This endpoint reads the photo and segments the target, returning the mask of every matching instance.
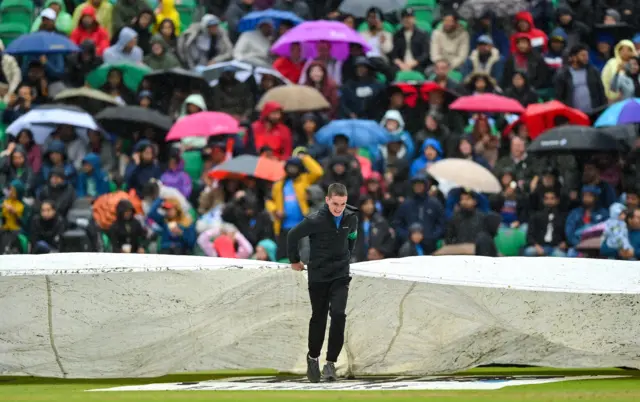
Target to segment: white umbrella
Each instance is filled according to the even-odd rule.
[[[453,183],[457,186],[470,189],[482,193],[500,193],[502,190],[500,183],[493,173],[481,165],[471,160],[454,158],[448,158],[439,161],[431,165],[427,169],[427,173],[440,182],[441,180]]]
[[[44,144],[49,135],[55,130],[58,125],[70,125],[76,127],[76,133],[86,141],[88,142],[87,129],[99,131],[100,129],[98,125],[91,115],[78,107],[66,105],[46,105],[32,110],[14,121],[6,130],[7,134],[13,136],[17,136],[21,130],[27,128],[31,130],[34,136],[34,139],[37,144]]]
[[[196,68],[196,71],[200,72],[211,87],[216,86],[223,71],[233,71],[236,79],[241,82],[245,82],[252,76],[253,76],[257,84],[260,84],[263,76],[267,74],[275,77],[287,86],[292,83],[275,69],[262,66],[255,66],[249,63],[237,61],[233,61],[218,63],[211,66]]]

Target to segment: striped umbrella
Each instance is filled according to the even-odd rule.
[[[263,157],[259,157],[251,155],[242,155],[228,160],[213,168],[208,174],[213,179],[221,180],[226,178],[251,176],[256,178],[275,182],[285,177],[284,162]]]

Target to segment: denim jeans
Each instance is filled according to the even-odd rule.
[[[566,253],[560,249],[550,246],[543,246],[544,256],[559,257],[565,257]],[[525,256],[532,257],[538,256],[537,250],[534,246],[530,246],[525,248],[524,253]]]

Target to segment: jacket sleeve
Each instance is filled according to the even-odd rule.
[[[314,222],[307,217],[305,217],[302,221],[288,232],[287,237],[287,254],[291,263],[295,263],[300,262],[299,245],[299,241],[313,233],[314,227]]]
[[[249,42],[251,37],[246,35],[241,35],[235,45],[233,49],[233,60],[243,60],[247,58],[251,54],[250,50],[251,46]]]
[[[180,240],[187,249],[192,250],[196,243],[196,237],[197,237],[194,223],[186,227],[182,226],[181,225],[182,233]]]
[[[75,188],[76,195],[81,198],[85,196],[86,195],[85,182],[85,174],[81,174],[77,176]]]
[[[165,221],[164,217],[160,214],[158,210],[163,201],[161,198],[157,198],[151,205],[149,209],[148,216],[148,218],[155,222],[156,223],[161,226],[165,226]]]
[[[527,242],[526,241],[527,246],[533,246],[537,244],[536,235],[537,234],[539,230],[538,226],[539,218],[538,220],[538,215],[534,215],[530,220],[528,224],[527,232],[526,236]]]
[[[443,58],[442,53],[440,42],[441,38],[440,38],[442,34],[440,30],[435,30],[432,34],[430,44],[430,60],[434,63],[442,59]],[[410,46],[410,43],[407,43],[407,46]]]
[[[409,207],[406,203],[401,204],[396,211],[392,224],[395,231],[397,235],[400,240],[405,241],[408,239],[408,227],[406,214]]]
[[[579,242],[579,235],[575,232],[577,232],[579,222],[581,218],[579,212],[581,211],[578,209],[572,210],[567,218],[565,226],[565,233],[568,243],[572,246],[576,246]]]
[[[22,81],[22,72],[15,58],[7,54],[0,56],[2,70],[11,73],[5,77],[8,81],[8,89],[7,94],[11,94],[14,93]]]
[[[197,243],[202,250],[207,256],[212,257],[217,257],[217,254],[213,245],[211,238],[216,237],[219,233],[219,228],[212,228],[214,229],[209,229],[203,232],[199,235],[197,239]]]
[[[220,41],[219,46],[222,51],[209,62],[217,63],[227,61],[232,59],[234,50],[233,45],[230,40],[228,34],[225,30],[219,36],[218,40]],[[218,28],[221,30],[224,28]]]
[[[358,234],[358,220],[357,216],[355,216],[351,225],[350,225],[348,237],[349,249],[351,255],[353,255],[355,250],[356,243]]]
[[[254,250],[252,245],[242,233],[236,231],[235,239],[238,245],[237,257],[241,259],[249,259],[253,253]]]
[[[457,53],[453,60],[451,60],[451,69],[455,69],[462,65],[465,61],[469,54],[469,35],[467,31],[464,31],[462,35],[465,38],[461,39],[462,43],[458,49]]]
[[[612,57],[607,63],[603,69],[601,75],[601,80],[604,87],[606,97],[610,100],[616,100],[620,94],[611,90],[611,82],[616,72],[618,63],[616,59]]]
[[[312,157],[306,154],[302,159],[303,165],[307,171],[306,178],[308,185],[311,185],[317,182],[324,174],[324,170],[320,164]]]

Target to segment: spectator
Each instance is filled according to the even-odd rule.
[[[117,1],[112,10],[112,23],[109,25],[106,22],[100,21],[102,26],[112,26],[112,33],[114,36],[122,30],[123,28],[128,27],[135,22],[135,20],[141,12],[149,7],[147,2],[144,0],[117,0]],[[102,3],[108,3],[108,0],[102,0]]]
[[[430,51],[430,56],[431,60],[446,60],[452,69],[459,69],[466,60],[469,54],[469,35],[465,28],[460,25],[457,14],[448,11],[443,14],[442,22],[442,26],[434,30],[431,40]]]
[[[493,213],[489,213],[483,217],[483,225],[475,240],[475,256],[498,257],[499,255],[495,241],[495,239],[498,234],[501,220],[500,215]]]
[[[601,255],[611,257],[618,257],[622,259],[634,259],[635,255],[635,251],[629,240],[629,231],[627,225],[627,212],[624,205],[617,203],[613,203],[609,209],[609,218],[605,223],[601,247]]]
[[[164,19],[159,23],[158,28],[158,33],[164,40],[170,48],[172,52],[176,53],[177,49],[178,39],[176,32],[176,28],[173,21],[170,19]]]
[[[0,39],[0,96],[4,97],[5,103],[15,93],[22,80],[22,73],[16,59],[12,56],[4,52],[4,43]],[[6,87],[2,88],[4,84]]]
[[[393,49],[393,39],[392,34],[384,30],[383,23],[383,16],[381,10],[376,7],[372,7],[367,11],[366,18],[366,30],[361,32],[360,33],[372,48],[375,53],[379,54],[385,58]]]
[[[116,157],[112,143],[108,139],[104,137],[102,132],[93,130],[88,130],[89,146],[89,152],[99,155],[100,161],[100,166],[101,170],[108,174],[116,171]]]
[[[625,65],[620,65],[611,82],[611,91],[619,93],[622,100],[640,96],[640,77],[639,79],[640,67],[637,56],[629,60]]]
[[[43,8],[38,17],[40,22],[34,32],[41,31],[61,34],[64,35],[64,33],[57,30],[56,21],[57,13],[54,9],[50,8]]]
[[[424,229],[420,223],[413,223],[409,228],[409,237],[400,248],[398,256],[401,258],[408,257],[429,255],[426,254],[422,245],[424,238]]]
[[[63,172],[65,180],[75,183],[76,177],[76,170],[73,165],[68,159],[64,143],[60,140],[55,139],[49,142],[45,149],[44,157],[41,171],[42,181],[47,183],[54,168],[60,168]]]
[[[393,220],[393,227],[399,241],[403,243],[409,239],[410,235],[409,228],[415,223],[421,224],[423,228],[423,239],[421,243],[425,255],[433,253],[436,249],[436,244],[439,239],[443,238],[445,227],[445,218],[442,204],[436,199],[428,195],[427,182],[427,178],[423,176],[417,176],[411,179],[411,194],[405,199],[401,203],[397,210]]]
[[[552,31],[549,43],[549,50],[544,55],[545,62],[553,71],[557,71],[563,66],[566,55],[567,45],[567,35],[564,29],[558,27]]]
[[[227,21],[230,37],[230,39],[235,43],[238,38],[238,32],[237,28],[240,21],[243,17],[255,9],[254,6],[254,0],[230,0],[229,4],[224,14],[224,20]]]
[[[608,213],[606,209],[597,206],[597,198],[600,194],[600,189],[592,185],[587,185],[582,188],[582,205],[570,211],[565,223],[565,236],[570,247],[575,248],[580,241],[580,236],[584,230],[594,225],[605,221],[608,217]],[[569,256],[575,256],[575,252],[571,252]]]
[[[544,59],[539,53],[532,50],[530,35],[525,34],[515,34],[511,39],[516,43],[516,47],[512,52],[511,56],[506,60],[503,75],[502,87],[509,87],[514,74],[519,71],[525,72],[528,76],[530,85],[537,90],[546,88],[550,85],[551,72]]]
[[[24,185],[18,180],[13,180],[9,186],[9,191],[7,196],[3,201],[1,205],[1,215],[3,224],[0,228],[0,254],[10,254],[12,250],[20,246],[17,240],[18,235],[22,227],[22,222],[25,211],[25,207],[22,200],[24,192]]]
[[[265,66],[271,65],[270,55],[269,50],[271,47],[274,31],[274,21],[270,19],[262,19],[258,24],[256,29],[251,31],[247,31],[241,34],[234,47],[233,56],[234,60],[242,61],[256,65]]]
[[[615,38],[611,34],[604,32],[600,32],[596,34],[595,47],[589,51],[589,62],[601,73],[604,67],[609,60],[614,57],[613,50],[615,43]]]
[[[495,205],[493,209],[501,215],[503,227],[515,229],[522,228],[526,233],[526,227],[525,225],[528,221],[529,211],[528,198],[523,190],[519,187],[515,180],[514,174],[512,170],[507,168],[501,171],[499,179],[503,189],[502,193],[494,197]]]
[[[257,246],[262,239],[269,239],[274,238],[273,233],[273,222],[268,212],[260,208],[259,201],[255,194],[250,192],[238,191],[233,200],[225,205],[221,215],[223,220],[234,225],[239,231],[253,246]]]
[[[274,9],[279,10],[291,12],[295,14],[304,20],[308,20],[312,18],[309,6],[306,1],[302,0],[276,0],[273,6]]]
[[[120,27],[115,27],[118,29],[112,29],[113,25],[112,21],[113,11],[113,6],[109,0],[88,0],[78,5],[73,12],[72,21],[72,28],[76,28],[79,23],[82,14],[85,7],[93,7],[96,11],[96,18],[99,25],[106,29],[110,37],[112,37],[113,33],[118,31],[121,27],[126,25],[130,22],[128,21]]]
[[[509,55],[510,50],[509,40],[503,29],[501,29],[495,13],[490,7],[486,7],[472,28],[471,48],[476,48],[480,43],[479,39],[484,36],[487,36],[491,41],[491,45],[497,50],[499,55],[505,57]],[[500,77],[494,77],[498,79]]]
[[[565,234],[566,216],[560,208],[560,194],[553,189],[547,187],[543,194],[543,203],[544,209],[540,210],[533,214],[529,221],[527,233],[527,247],[524,252],[524,256],[545,256],[562,257],[566,256],[567,244]]]
[[[636,260],[640,259],[640,210],[636,209],[629,209],[627,212],[626,221],[629,233],[629,240],[632,247],[634,251],[633,257],[630,256],[630,253],[626,252],[626,258],[629,259]]]
[[[339,101],[338,88],[336,84],[329,76],[326,67],[322,62],[318,61],[311,63],[306,71],[306,77],[305,84],[318,90],[330,104],[330,108],[328,114],[329,118],[333,118],[336,117]]]
[[[602,83],[606,96],[610,104],[620,99],[620,93],[611,91],[611,83],[616,73],[622,74],[621,65],[623,70],[625,64],[628,63],[631,58],[639,56],[638,55],[635,49],[635,45],[629,40],[622,40],[615,46],[614,53],[614,57],[609,60],[602,71]]]
[[[260,119],[252,124],[253,135],[256,149],[259,149],[265,146],[269,146],[274,151],[274,155],[281,160],[286,160],[291,156],[293,148],[293,139],[291,131],[283,122],[283,111],[281,105],[276,102],[267,102],[264,106],[261,112]]]
[[[326,191],[331,184],[336,182],[345,185],[348,191],[348,198],[347,202],[352,205],[358,202],[360,188],[362,184],[362,177],[360,164],[354,156],[342,154],[335,154],[328,158],[324,175],[322,182],[322,187]]]
[[[122,104],[130,104],[134,103],[135,96],[132,91],[127,88],[124,82],[123,72],[117,68],[111,68],[107,74],[107,79],[104,85],[100,89],[107,94],[111,95]]]
[[[462,189],[457,208],[448,224],[446,233],[444,238],[446,243],[450,245],[466,243],[475,243],[477,234],[484,230],[485,220],[485,214],[477,210],[477,199],[478,195],[471,191],[466,189]]]
[[[597,163],[593,161],[588,161],[583,164],[582,181],[583,185],[594,186],[599,190],[596,204],[598,208],[608,209],[617,199],[615,190],[611,185],[603,180],[601,176],[601,170]]]
[[[421,155],[415,160],[413,162],[410,169],[410,176],[414,177],[418,175],[427,175],[426,171],[429,166],[443,158],[443,152],[442,147],[439,141],[433,138],[427,138],[423,143],[421,147]]]
[[[250,242],[231,224],[226,223],[217,228],[208,230],[200,234],[197,239],[197,243],[205,254],[210,257],[233,258],[248,259],[253,252],[253,248]]]
[[[96,54],[100,57],[109,46],[109,34],[104,28],[99,25],[96,18],[96,10],[91,6],[85,6],[83,9],[78,26],[73,31],[70,36],[71,41],[78,45],[87,40],[92,41],[96,47]]]
[[[74,27],[71,15],[67,11],[64,1],[60,0],[47,0],[44,4],[43,9],[52,9],[56,13],[55,24],[56,30],[63,34],[68,35],[70,34]],[[34,21],[31,27],[31,32],[35,32],[39,30],[43,16],[38,16]]]
[[[509,155],[501,158],[496,165],[495,170],[499,172],[503,172],[507,171],[512,172],[513,179],[517,181],[518,188],[529,190],[529,183],[534,177],[539,165],[534,157],[530,157],[526,151],[526,143],[519,137],[511,137],[510,150]]]
[[[27,126],[20,131],[14,141],[9,143],[6,150],[0,153],[0,156],[5,155],[10,155],[17,146],[22,146],[27,153],[27,164],[33,173],[39,173],[42,163],[42,154],[40,146],[35,143],[32,132],[29,126]]]
[[[135,30],[138,35],[138,42],[137,44],[142,50],[145,55],[151,52],[151,42],[152,35],[151,31],[156,29],[155,18],[154,11],[148,8],[141,11],[136,18],[134,23],[130,27]]]
[[[501,78],[504,66],[504,62],[499,51],[493,46],[493,41],[489,35],[482,35],[476,39],[477,47],[471,53],[461,68],[463,75],[467,76],[473,73],[484,73],[490,75],[493,79],[498,80]]]
[[[442,148],[443,150],[442,155],[452,156],[457,146],[458,138],[451,135],[451,131],[449,129],[442,121],[443,116],[439,113],[434,111],[425,114],[424,125],[413,137],[415,149],[420,148],[425,140],[429,138],[433,138],[440,142],[440,144],[444,144]]]
[[[52,168],[46,184],[42,189],[38,195],[38,200],[40,204],[46,200],[50,200],[54,202],[54,209],[62,216],[66,216],[73,205],[76,198],[74,189],[68,178],[66,177],[64,169],[59,167]]]
[[[40,203],[40,208],[39,213],[32,217],[29,232],[29,242],[31,246],[31,254],[41,254],[56,253],[61,250],[62,242],[62,237],[66,229],[66,224],[64,219],[57,213],[54,202],[50,200],[45,200]]]
[[[476,154],[470,138],[468,137],[461,137],[458,141],[454,155],[456,157],[463,159],[471,160],[481,165],[489,170],[492,170],[487,160],[481,156]]]
[[[359,57],[355,60],[356,74],[356,78],[352,80],[348,80],[341,88],[340,105],[340,111],[342,116],[346,118],[358,118],[365,119],[373,117],[379,99],[382,94],[384,89],[384,85],[375,79],[372,63],[365,57]]]
[[[301,45],[298,43],[293,43],[290,47],[290,52],[289,57],[281,56],[276,59],[273,64],[273,68],[275,69],[291,82],[295,83],[299,82],[305,62],[301,55]]]
[[[151,53],[144,57],[144,63],[151,68],[155,70],[167,70],[173,68],[180,67],[180,63],[176,56],[171,51],[169,46],[161,36],[156,34],[153,37],[150,42],[151,46]]]
[[[180,149],[173,148],[170,152],[168,167],[167,171],[164,172],[160,178],[161,182],[165,185],[177,189],[187,200],[190,196],[192,191],[192,182],[190,177],[184,170],[185,163],[180,154]]]
[[[192,69],[198,66],[206,66],[232,59],[233,50],[233,46],[230,40],[227,31],[219,26],[220,21],[216,16],[210,15],[205,15],[199,23],[192,24],[178,39],[177,51],[179,56],[188,68]]]
[[[338,85],[342,85],[342,74],[343,62],[334,58],[331,53],[332,43],[327,41],[321,41],[316,45],[317,53],[317,57],[314,59],[309,58],[305,63],[301,74],[299,84],[305,84],[308,77],[307,71],[311,65],[319,62],[323,63],[327,73],[327,76],[333,80]]]
[[[129,200],[124,199],[119,201],[116,207],[116,219],[108,231],[110,241],[113,252],[118,253],[145,253],[146,233],[140,222],[135,218],[135,209]]]
[[[229,69],[224,69],[220,77],[218,85],[212,90],[213,110],[227,113],[241,120],[248,118],[252,111],[254,105],[253,98],[247,95],[249,89],[247,85],[238,81],[235,77],[234,72]],[[257,124],[258,122],[253,123]]]
[[[120,31],[116,45],[111,46],[104,51],[103,57],[105,63],[113,64],[120,63],[131,63],[138,64],[143,62],[143,52],[137,45],[137,40],[138,34],[133,29],[126,27],[121,30]],[[118,0],[121,2],[130,0]]]
[[[30,196],[34,190],[35,180],[34,174],[28,163],[28,154],[22,146],[13,144],[15,145],[10,145],[10,152],[3,152],[0,156],[0,185],[3,190],[8,188],[9,184],[14,181],[17,180],[21,182],[25,190],[25,194]]]
[[[75,190],[77,198],[87,197],[94,199],[111,191],[107,174],[101,169],[100,156],[94,153],[89,153],[83,158],[82,169],[78,177]]]
[[[401,71],[412,71],[410,70],[422,71],[428,66],[430,53],[429,46],[430,41],[428,34],[416,27],[416,22],[413,8],[406,8],[401,11],[402,23],[402,28],[394,34],[393,41],[393,49],[389,57],[397,69]]]
[[[273,240],[269,239],[261,240],[255,248],[255,253],[252,257],[252,259],[261,261],[276,262],[276,254],[277,248],[276,244]]]
[[[573,14],[575,20],[580,22],[588,27],[593,26],[594,22],[594,3],[599,0],[562,0],[559,4],[569,9]]]
[[[193,253],[193,248],[196,243],[196,235],[195,226],[192,219],[187,212],[183,211],[179,201],[174,199],[157,199],[151,206],[148,217],[160,227],[160,242],[158,251],[162,254],[189,255]]]
[[[389,159],[389,144],[396,144],[392,146],[395,150],[395,156],[411,161],[415,154],[414,144],[410,134],[405,129],[405,122],[400,112],[393,110],[388,110],[379,124],[386,129],[391,135],[392,139],[387,146],[381,146],[380,148],[383,160],[386,161]]]
[[[556,10],[556,15],[558,27],[563,29],[567,35],[566,42],[567,40],[567,46],[570,47],[582,43],[586,43],[589,41],[590,31],[589,27],[580,21],[574,19],[574,12],[568,7],[560,5]]]
[[[162,173],[160,168],[156,160],[156,151],[152,144],[147,140],[141,140],[136,145],[132,156],[132,160],[128,165],[125,172],[124,180],[128,187],[135,190],[138,196],[142,196],[144,186],[152,179],[159,179]]]
[[[79,44],[80,51],[69,55],[65,64],[66,71],[65,74],[65,82],[69,84],[72,87],[81,87],[86,85],[86,76],[92,71],[101,65],[103,62],[102,58],[96,54],[96,45],[90,40],[85,40]]]
[[[465,94],[473,95],[474,94],[503,93],[501,89],[496,82],[489,74],[481,72],[472,73],[465,78],[464,83],[463,89]]]
[[[590,113],[607,104],[607,100],[603,84],[597,71],[594,67],[589,65],[589,54],[586,46],[582,45],[576,45],[570,49],[569,56],[568,65],[560,69],[557,74],[555,80],[555,91],[557,99],[569,106],[573,107],[586,113]]]
[[[511,98],[515,99],[525,107],[539,102],[539,97],[535,90],[530,86],[527,74],[521,71],[517,71],[513,73],[510,85],[506,89],[504,95]]]
[[[516,33],[513,34],[510,39],[511,45],[511,53],[516,52],[518,39],[525,37],[529,38],[530,43],[530,47],[543,53],[547,51],[548,39],[547,35],[541,30],[536,28],[531,13],[527,11],[522,11],[515,15],[515,24]]]
[[[163,21],[168,19],[172,21],[174,25],[175,29],[175,34],[178,35],[180,34],[180,16],[176,8],[175,4],[175,0],[160,0],[160,1],[156,10],[156,29],[154,33],[158,31],[157,27],[158,28]]]
[[[375,200],[370,196],[365,196],[360,199],[358,206],[360,213],[358,230],[360,234],[356,240],[355,253],[355,261],[377,260],[393,256],[394,236],[389,224],[383,216],[376,211]]]

